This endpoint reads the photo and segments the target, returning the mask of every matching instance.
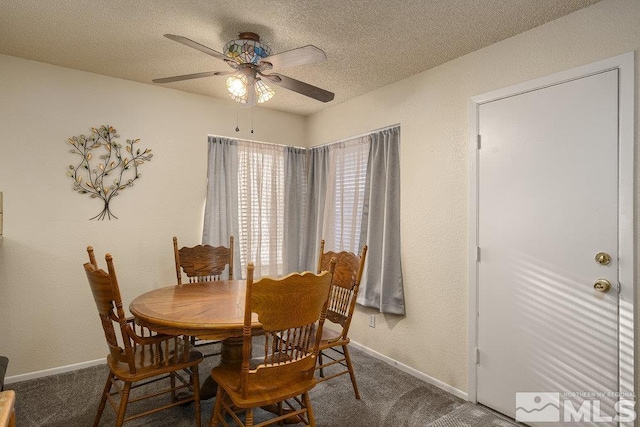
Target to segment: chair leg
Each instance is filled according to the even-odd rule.
[[[315,427],[316,425],[315,418],[308,392],[307,392],[302,395],[304,405],[306,409],[307,414],[307,418],[311,427]]]
[[[245,427],[253,427],[254,425],[254,418],[253,409],[251,408],[246,409]]]
[[[116,422],[116,427],[121,427],[124,422],[125,415],[129,397],[130,391],[132,384],[131,382],[125,382],[124,388],[123,388],[121,397],[120,406]]]
[[[176,402],[176,391],[175,393],[176,379],[174,371],[169,373],[170,379],[170,385],[172,389],[171,394],[171,401],[172,403]]]
[[[323,353],[324,352],[320,351],[319,350],[318,354],[319,374],[322,379],[324,377],[323,366],[322,368],[323,362]]]
[[[191,382],[193,390],[192,389],[193,395],[195,408],[196,424],[197,427],[201,427],[201,412],[200,391],[199,376],[198,365],[191,367],[191,376],[192,382]]]
[[[352,384],[354,389],[355,395],[359,401],[360,397],[356,381],[354,370],[351,361],[348,349],[348,345],[346,344],[342,346],[343,350]]]
[[[113,373],[109,372],[105,386],[103,392],[94,423],[94,427],[98,427],[100,419],[106,405],[107,397],[110,392],[112,384],[112,378],[114,378]]]
[[[221,411],[222,409],[222,401],[224,392],[222,387],[218,387],[217,391],[215,404],[212,413],[209,425],[209,427],[218,427],[218,418],[222,417]]]

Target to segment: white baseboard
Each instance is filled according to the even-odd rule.
[[[5,385],[33,379],[40,378],[52,375],[64,373],[73,371],[94,366],[101,364],[105,364],[106,362],[105,358],[89,361],[59,367],[12,376],[5,378]]]
[[[375,358],[383,361],[392,366],[417,378],[435,386],[464,400],[468,400],[468,396],[467,393],[457,389],[452,386],[419,371],[395,360],[360,344],[351,340],[350,344],[355,348],[364,352]]]

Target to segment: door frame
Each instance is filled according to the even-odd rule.
[[[633,51],[621,55],[473,97],[470,99],[469,156],[469,236],[468,259],[469,288],[468,299],[468,400],[477,403],[477,366],[476,362],[478,335],[478,226],[479,222],[478,199],[479,176],[478,171],[478,158],[479,106],[485,103],[521,94],[615,69],[619,70],[619,119],[618,130],[619,160],[618,197],[619,281],[620,285],[619,302],[619,330],[618,334],[619,350],[619,393],[631,393],[635,392],[634,373],[635,345],[634,310],[635,293],[634,200],[634,175],[635,121],[634,100],[635,56]]]

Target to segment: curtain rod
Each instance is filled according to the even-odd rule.
[[[395,123],[397,124],[390,125],[360,134],[359,135],[351,136],[341,139],[310,147],[308,148],[315,148],[327,146],[329,145],[341,143],[366,136],[379,132],[390,129],[400,126],[400,123]]]
[[[306,149],[304,150],[315,148],[346,142],[354,139],[359,138],[375,133],[401,126],[399,122],[395,124],[369,131],[358,135],[352,136],[322,144],[309,147],[292,146],[288,145],[274,143],[262,141],[245,139],[243,138],[235,138],[227,136],[219,135],[208,134],[208,136],[214,137],[223,138],[246,141],[246,142],[257,143],[280,147],[290,147],[300,149]]]
[[[289,147],[299,149],[308,149],[307,147],[303,147],[290,145],[280,144],[269,142],[255,140],[251,140],[242,138],[236,138],[227,136],[219,135],[208,134],[209,137],[213,137],[230,139],[238,141],[239,140],[252,143],[256,143],[274,146],[279,147]]]

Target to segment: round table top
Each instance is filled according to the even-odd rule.
[[[244,322],[245,292],[246,280],[223,280],[214,282],[192,283],[165,287],[153,290],[139,296],[132,301],[129,308],[139,324],[157,332],[175,335],[187,335],[210,339],[222,339],[235,336],[241,336]],[[252,322],[252,328],[261,328],[254,312]]]

